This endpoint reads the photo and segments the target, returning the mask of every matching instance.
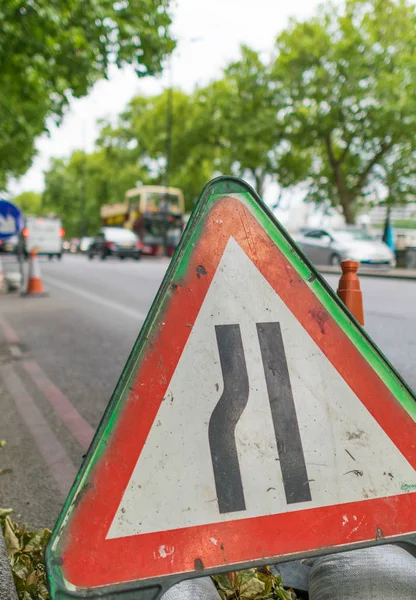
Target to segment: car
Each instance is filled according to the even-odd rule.
[[[3,253],[16,253],[18,248],[19,242],[19,237],[17,236],[13,236],[6,239],[0,240],[0,252]]]
[[[389,269],[395,266],[395,256],[392,250],[383,242],[363,228],[345,228],[340,229],[311,229],[301,231],[295,239],[300,248],[311,262],[317,265],[326,265],[339,266],[343,260],[349,258],[357,261],[363,266],[374,268]]]
[[[130,258],[137,260],[141,259],[142,244],[136,234],[130,230],[120,227],[104,227],[93,240],[88,250],[88,257],[91,261],[96,255],[104,260],[111,256],[115,256],[121,259]]]
[[[84,252],[84,253],[88,251],[90,246],[94,240],[94,238],[93,237],[89,237],[85,236],[81,238],[78,249],[80,252]]]

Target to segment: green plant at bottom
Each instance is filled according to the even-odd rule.
[[[46,584],[46,575],[44,561],[44,551],[51,534],[49,529],[42,529],[34,531],[30,531],[25,527],[21,527],[10,518],[12,509],[0,509],[0,521],[11,566],[15,585],[18,593],[19,600],[45,600],[49,599],[49,595]]]
[[[225,574],[214,576],[213,579],[222,600],[296,600],[296,596],[293,590],[286,590],[283,585],[281,577],[273,575],[269,569],[266,567],[259,570],[255,568],[237,572],[230,572]]]

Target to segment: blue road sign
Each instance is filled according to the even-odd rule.
[[[23,217],[19,208],[13,204],[5,200],[0,200],[0,239],[7,239],[20,233],[23,228]]]

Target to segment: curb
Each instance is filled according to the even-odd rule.
[[[412,270],[400,269],[388,271],[379,271],[363,269],[359,269],[358,272],[359,277],[364,277],[381,278],[388,279],[405,280],[409,281],[416,280],[416,270]],[[341,276],[342,273],[340,267],[322,266],[317,265],[316,268],[321,274],[332,274],[336,275]]]
[[[18,600],[17,592],[14,584],[13,577],[7,552],[4,541],[3,534],[1,526],[0,527],[0,600]]]

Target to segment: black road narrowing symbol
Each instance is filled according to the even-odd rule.
[[[224,384],[223,393],[210,418],[208,433],[220,513],[224,513],[245,510],[245,501],[235,438],[235,428],[248,402],[249,390],[249,384],[240,329],[240,325],[221,325],[215,327],[217,341]]]
[[[245,500],[235,438],[235,428],[247,404],[249,395],[249,383],[240,329],[240,325],[218,325],[215,329],[224,384],[224,391],[210,418],[208,433],[220,514],[245,510]],[[311,495],[307,472],[282,336],[279,322],[256,324],[276,441],[280,462],[280,466],[287,504],[311,501]]]

